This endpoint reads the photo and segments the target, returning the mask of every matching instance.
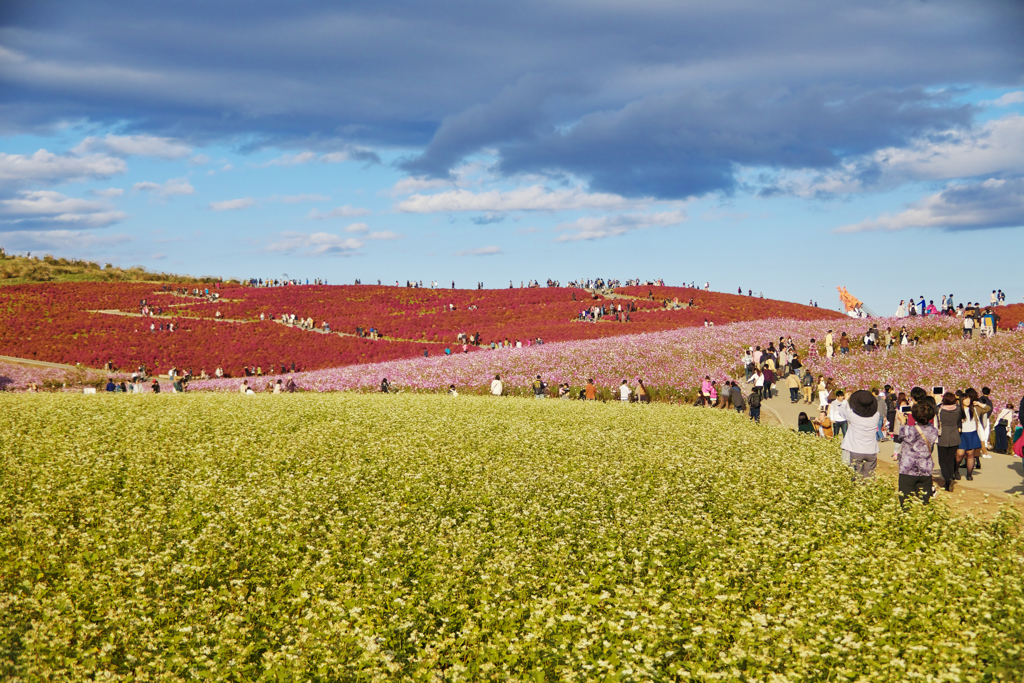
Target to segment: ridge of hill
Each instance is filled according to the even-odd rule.
[[[47,254],[41,258],[28,256],[7,255],[4,249],[0,247],[0,285],[13,285],[43,282],[174,282],[204,284],[222,281],[220,277],[208,276],[199,277],[150,271],[142,266],[134,266],[127,268],[121,268],[109,263],[102,266],[96,262],[77,259],[57,258]]]

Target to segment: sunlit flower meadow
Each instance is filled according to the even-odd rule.
[[[801,354],[814,370],[826,370],[837,375],[841,364],[852,364],[863,355],[859,349],[825,367],[825,359],[807,359],[810,339],[816,339],[819,347],[827,331],[833,329],[837,340],[842,330],[857,340],[866,327],[865,321],[804,321],[781,319],[682,329],[597,340],[552,343],[520,349],[503,349],[449,357],[425,358],[343,367],[294,375],[299,389],[314,391],[360,390],[374,389],[386,376],[395,388],[438,390],[453,384],[460,388],[483,387],[498,373],[508,387],[527,387],[539,373],[548,384],[567,382],[577,388],[592,377],[599,386],[616,387],[625,379],[632,385],[640,378],[652,389],[680,393],[694,389],[706,374],[719,381],[742,376],[740,361],[743,348],[777,342],[779,338],[792,336]],[[857,362],[866,367],[876,367],[888,358],[897,360],[912,354],[936,340],[955,335],[958,328],[956,319],[934,317],[897,320],[881,319],[882,329],[904,325],[925,340],[919,349],[898,349]],[[194,389],[237,390],[239,380],[216,380],[192,383]],[[867,385],[881,377],[850,371],[841,375],[842,379]],[[962,342],[966,349],[985,349],[985,341]],[[1012,345],[1012,339],[1024,339],[1004,332],[998,343]],[[916,377],[912,372],[899,375],[909,389]],[[941,366],[928,368],[929,373],[942,375]],[[1024,381],[1024,366],[1015,374]],[[262,383],[276,382],[277,377],[267,377]],[[950,342],[956,349],[959,342]]]
[[[890,482],[856,485],[840,463],[836,443],[755,425],[733,413],[651,406],[438,395],[297,394],[248,396],[198,393],[189,395],[0,395],[0,676],[6,680],[765,680],[1020,680],[1024,655],[1024,548],[1009,509],[990,522],[955,515],[942,503],[900,509]]]

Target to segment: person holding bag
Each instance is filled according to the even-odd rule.
[[[1009,453],[1008,429],[1013,419],[1013,404],[1007,403],[1005,407],[998,413],[995,419],[994,431],[995,435],[995,452],[1003,454]]]
[[[920,495],[923,499],[923,504],[927,504],[933,493],[932,472],[934,465],[931,454],[931,449],[939,437],[938,430],[929,423],[935,416],[935,411],[930,402],[921,401],[915,403],[912,409],[912,415],[916,424],[903,426],[894,440],[901,444],[899,460],[899,475],[898,482],[900,503],[903,507],[907,498],[912,495]]]
[[[977,392],[973,389],[968,389],[961,398],[961,407],[959,419],[960,443],[957,453],[958,464],[966,457],[967,474],[966,479],[972,481],[975,468],[975,463],[981,448],[981,442],[978,431],[982,415],[988,412],[988,407],[976,402]]]

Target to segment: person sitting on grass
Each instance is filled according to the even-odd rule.
[[[805,412],[800,412],[798,418],[797,432],[808,433],[813,435],[816,433],[814,425]]]
[[[829,439],[833,438],[833,426],[826,410],[821,410],[819,413],[818,418],[812,422],[812,425],[817,428],[819,436]]]

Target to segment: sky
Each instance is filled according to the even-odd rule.
[[[13,253],[52,254],[167,272],[242,278],[321,278],[332,284],[421,281],[468,287],[505,287],[532,279],[661,278],[673,285],[710,282],[712,289],[839,307],[836,286],[845,286],[879,315],[911,297],[986,300],[991,289],[1004,289],[1009,302],[1024,302],[1024,271],[1015,262],[1024,242],[1024,2],[927,0],[824,3],[819,0],[618,1],[366,2],[21,2],[0,4],[0,246]]]

